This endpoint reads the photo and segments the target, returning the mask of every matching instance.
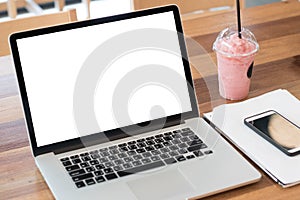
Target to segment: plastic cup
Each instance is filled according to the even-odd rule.
[[[234,27],[229,27],[220,32],[213,45],[213,49],[216,53],[217,57],[218,72],[219,92],[222,97],[231,100],[240,100],[245,98],[248,96],[250,85],[250,79],[251,77],[255,54],[258,52],[259,46],[252,32],[245,28],[241,28],[241,38],[238,37],[238,30]]]

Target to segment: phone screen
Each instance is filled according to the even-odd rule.
[[[264,113],[248,118],[245,120],[248,124],[249,127],[249,125],[254,127],[267,137],[272,140],[278,145],[279,145],[283,148],[290,153],[294,153],[299,150],[300,150],[300,129],[294,124],[276,112],[274,111],[269,111]]]

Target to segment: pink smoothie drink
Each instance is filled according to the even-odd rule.
[[[258,44],[254,36],[250,31],[246,29],[242,29],[242,38],[239,38],[237,31],[232,28],[228,28],[221,32],[215,42],[212,48],[216,51],[217,57],[218,73],[219,87],[219,91],[221,96],[227,99],[234,100],[240,100],[245,98],[248,96],[250,85],[250,80],[255,53],[258,51]]]

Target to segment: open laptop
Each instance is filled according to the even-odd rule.
[[[199,116],[179,13],[176,6],[166,6],[137,12],[17,33],[13,34],[10,38],[11,49],[19,85],[26,123],[34,158],[54,197],[58,199],[144,199],[186,199],[196,197],[203,197],[258,181],[261,175],[212,128]]]

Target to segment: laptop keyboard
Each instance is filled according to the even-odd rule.
[[[104,148],[62,158],[60,160],[77,187],[80,188],[98,183],[102,183],[117,178],[160,167],[206,155],[213,153],[213,151],[207,148],[207,146],[190,128],[184,128],[182,129],[159,134],[152,136],[115,145]]]

